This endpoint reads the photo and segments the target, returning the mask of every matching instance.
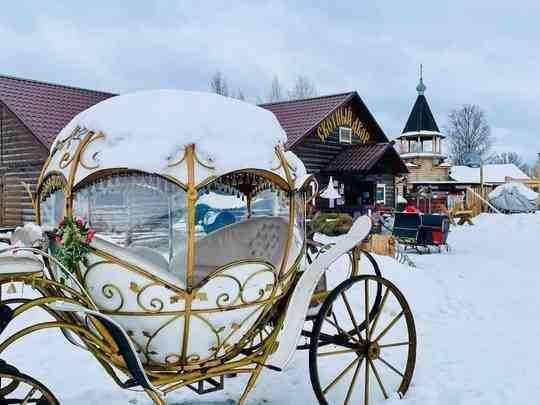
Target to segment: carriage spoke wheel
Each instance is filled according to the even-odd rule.
[[[350,278],[342,283],[330,293],[320,310],[315,321],[310,342],[309,362],[311,382],[315,393],[321,405],[348,404],[365,404],[376,403],[382,399],[404,395],[409,387],[414,370],[416,354],[416,333],[412,313],[402,293],[389,281],[379,276],[363,275]],[[378,296],[378,291],[382,291],[382,298]]]
[[[43,384],[31,377],[17,371],[14,367],[3,364],[0,370],[0,405],[59,405],[58,401],[54,396]]]

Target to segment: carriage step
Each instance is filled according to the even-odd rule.
[[[186,385],[188,388],[200,395],[207,394],[213,392],[220,391],[224,389],[224,376],[220,376],[218,380],[211,378],[206,379],[198,381],[195,386],[191,384]]]

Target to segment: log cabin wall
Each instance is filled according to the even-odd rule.
[[[357,95],[344,104],[331,111],[328,115],[319,125],[304,136],[304,138],[290,149],[301,159],[309,173],[317,173],[324,169],[341,152],[352,145],[376,143],[378,142],[387,143],[388,140],[371,115]],[[340,126],[352,129],[351,143],[346,143],[340,142],[339,135],[339,130]],[[333,125],[334,128],[330,130]]]
[[[35,221],[34,212],[30,198],[22,182],[29,184],[32,190],[35,191],[37,180],[42,167],[48,155],[48,151],[10,110],[0,101],[0,189],[1,193],[0,204],[0,226],[10,227],[20,225],[25,222]]]
[[[339,131],[339,125],[329,131],[324,139],[318,136],[319,128],[315,128],[291,149],[303,162],[308,172],[316,175],[321,187],[326,187],[331,174],[335,180],[346,183],[358,181],[373,183],[373,189],[369,191],[374,195],[377,184],[385,184],[385,208],[395,208],[395,190],[396,160],[400,161],[405,171],[404,164],[397,154],[393,155],[385,153],[373,168],[367,172],[362,170],[345,172],[336,172],[328,169],[328,165],[332,162],[346,149],[361,144],[388,144],[388,140],[377,126],[371,122],[371,118],[365,112],[358,108],[353,101],[342,107],[347,111],[351,111],[351,122],[359,120],[363,125],[344,125],[348,127],[359,131],[353,131],[351,138],[351,143],[340,142]],[[352,206],[338,205],[335,209],[344,211],[348,210],[357,211],[361,208],[354,203]],[[329,201],[320,198],[318,202],[321,209],[329,209]]]
[[[408,177],[408,181],[449,181],[449,167],[445,166],[439,166],[435,164],[435,160],[432,158],[417,158],[417,159],[409,161],[413,163],[418,167],[409,167],[410,173]]]
[[[340,143],[339,138],[339,128],[335,128],[329,136],[323,142],[320,138],[313,134],[308,136],[297,146],[291,150],[301,159],[309,173],[317,173],[328,165],[343,149],[345,147],[349,146],[349,144]],[[353,134],[351,145],[362,143],[357,135]]]

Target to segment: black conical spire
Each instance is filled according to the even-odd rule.
[[[420,77],[419,82],[416,88],[418,96],[402,133],[425,131],[440,132],[437,124],[434,118],[424,93],[427,88],[423,82],[422,64],[420,70]]]

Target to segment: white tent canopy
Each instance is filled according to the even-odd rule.
[[[501,211],[516,212],[528,212],[535,211],[538,206],[538,194],[527,187],[524,184],[516,182],[512,182],[501,185],[489,194],[489,200],[491,204]]]

